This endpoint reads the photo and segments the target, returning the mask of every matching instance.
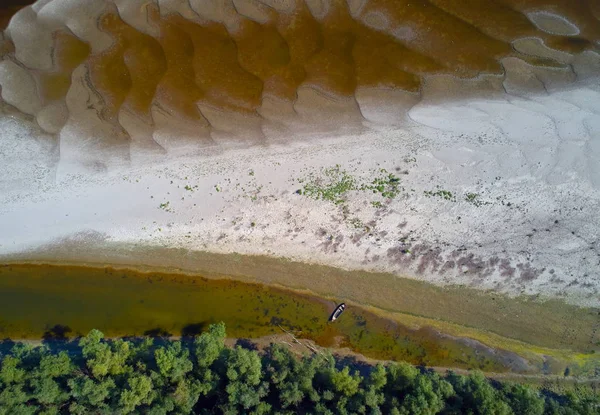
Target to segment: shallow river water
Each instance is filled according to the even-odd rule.
[[[228,337],[255,338],[271,334],[281,334],[283,328],[302,338],[308,338],[323,346],[348,347],[369,357],[407,361],[417,364],[474,368],[496,371],[506,371],[503,361],[508,354],[445,335],[426,327],[415,330],[378,316],[352,304],[334,324],[327,321],[335,305],[333,301],[270,287],[227,280],[216,280],[193,276],[152,272],[141,272],[125,269],[46,265],[5,265],[0,268],[0,338],[33,339],[83,335],[93,328],[101,329],[107,336],[156,335],[191,335],[199,333],[211,323],[223,321],[227,325]]]

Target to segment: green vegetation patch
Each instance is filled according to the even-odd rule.
[[[164,210],[164,211],[173,213],[173,209],[172,208],[169,201],[167,201],[163,203],[160,203],[159,208],[160,209]]]
[[[343,171],[338,163],[334,167],[322,169],[319,175],[312,173],[305,178],[297,180],[305,185],[299,194],[318,200],[330,201],[337,205],[345,202],[347,193],[357,189],[357,184],[356,179],[344,170]]]
[[[438,185],[436,190],[424,191],[424,194],[428,197],[436,197],[441,198],[448,201],[456,202],[456,196],[451,192],[447,190],[441,189]]]
[[[378,172],[377,176],[370,183],[361,185],[360,190],[365,190],[370,191],[375,194],[378,194],[385,198],[392,199],[396,198],[400,193],[403,190],[400,185],[400,178],[382,168]]]
[[[298,357],[282,344],[271,344],[262,352],[238,346],[232,349],[225,346],[225,324],[212,325],[199,336],[176,340],[146,338],[106,340],[100,331],[94,330],[75,343],[57,342],[36,347],[20,343],[0,349],[0,414],[76,414],[103,413],[184,414],[194,413],[213,414],[449,414],[597,414],[600,407],[600,397],[589,387],[576,387],[562,395],[520,384],[488,380],[480,371],[463,376],[449,371],[441,375],[431,370],[400,363],[357,366],[347,360],[336,360],[328,351],[318,351]]]
[[[311,172],[305,177],[298,179],[298,183],[302,184],[303,188],[296,191],[296,193],[309,197],[316,200],[323,200],[332,202],[337,205],[343,205],[347,200],[348,195],[352,192],[360,192],[377,195],[385,199],[394,199],[404,190],[400,185],[400,178],[393,174],[382,168],[371,172],[368,178],[360,178],[350,174],[338,164],[333,167],[321,169],[318,173]],[[383,207],[381,200],[370,201],[373,207]]]

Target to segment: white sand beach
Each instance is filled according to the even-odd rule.
[[[407,116],[394,126],[379,119],[363,121],[363,130],[351,135],[322,134],[281,141],[273,140],[249,147],[224,149],[217,145],[186,157],[181,150],[159,157],[134,153],[127,163],[111,165],[110,169],[81,169],[81,164],[62,158],[63,146],[40,132],[32,122],[13,114],[0,117],[0,253],[4,259],[66,240],[95,240],[107,245],[123,241],[144,246],[166,246],[214,252],[271,255],[351,269],[383,271],[442,284],[460,284],[514,295],[523,294],[565,298],[567,302],[589,306],[600,306],[600,83],[593,79],[569,88],[529,96],[496,95],[491,99],[476,97],[441,101],[426,97],[408,111]],[[332,170],[361,184],[391,174],[399,179],[400,192],[391,199],[361,189],[347,192],[339,204],[295,193],[309,182],[326,183]]]

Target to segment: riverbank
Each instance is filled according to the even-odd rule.
[[[382,273],[372,273],[361,271],[349,271],[327,266],[295,262],[288,259],[262,256],[245,256],[237,254],[216,254],[204,252],[192,252],[180,249],[144,247],[122,244],[112,246],[90,242],[76,241],[33,253],[27,253],[27,257],[37,263],[85,265],[102,267],[107,263],[118,269],[138,269],[145,272],[156,271],[172,274],[195,275],[216,279],[231,278],[244,282],[266,284],[337,300],[351,302],[409,316],[418,316],[471,328],[545,347],[570,349],[583,352],[596,348],[599,340],[598,308],[582,308],[570,305],[562,301],[531,297],[512,298],[492,292],[485,292],[464,287],[438,287],[432,284]],[[16,257],[14,263],[28,262],[23,258]],[[104,264],[97,263],[98,258],[103,260]]]
[[[466,413],[471,412],[541,413],[546,408],[577,413],[592,413],[598,407],[599,401],[595,383],[582,384],[571,378],[562,385],[544,383],[540,388],[488,379],[480,372],[469,373],[467,377],[451,371],[439,374],[428,368],[418,368],[402,362],[373,366],[319,352],[298,359],[286,346],[272,344],[261,353],[246,343],[241,347],[227,347],[225,324],[214,324],[192,341],[174,341],[167,339],[104,339],[101,332],[95,329],[77,343],[60,343],[32,350],[19,344],[4,354],[4,364],[20,375],[11,377],[11,384],[0,385],[3,397],[0,408],[12,413],[39,407],[59,410],[68,405],[71,411],[95,412],[99,409],[125,413],[175,407],[185,413],[218,409],[238,413],[257,407],[261,411],[291,411],[299,413],[363,411],[367,406],[380,413],[400,411],[413,413],[425,411]],[[30,394],[14,392],[30,389]],[[81,384],[95,387],[76,388]]]
[[[347,348],[321,347],[312,340],[296,336],[289,332],[280,334],[274,334],[252,339],[227,337],[224,342],[225,346],[231,348],[238,346],[249,349],[263,352],[273,345],[284,345],[292,354],[298,358],[315,354],[331,353],[336,359],[354,367],[374,366],[380,363],[385,364],[394,363],[389,360],[380,360],[371,358]],[[523,384],[538,388],[543,388],[558,394],[582,386],[589,386],[597,390],[600,386],[600,379],[586,376],[559,374],[555,375],[539,374],[522,374],[511,372],[485,372],[486,378],[502,382],[511,382]],[[74,346],[73,340],[68,338],[59,340],[31,339],[10,339],[10,342],[27,344],[35,347],[45,344],[54,348],[62,347],[68,350]],[[462,375],[467,375],[473,371],[456,367],[429,366],[425,369],[434,371],[443,375],[449,371]],[[181,340],[186,341],[192,338],[179,336],[158,337],[157,339],[174,341]],[[139,340],[147,337],[137,338],[126,337],[130,340]],[[115,340],[119,338],[106,337],[107,340]]]
[[[112,336],[150,334],[169,335],[199,330],[210,321],[225,320],[232,334],[255,338],[281,332],[280,325],[302,337],[309,338],[326,347],[346,347],[370,357],[412,361],[418,363],[521,373],[562,373],[568,366],[571,373],[589,376],[600,364],[593,354],[597,349],[597,310],[579,308],[559,302],[546,303],[454,289],[444,289],[425,283],[383,275],[356,273],[268,258],[205,254],[205,272],[199,273],[143,267],[143,272],[133,271],[130,266],[98,267],[31,265],[5,265],[0,270],[3,295],[3,336],[39,338],[43,334],[51,339],[63,329],[65,335],[80,335],[95,326]],[[336,303],[344,301],[351,307],[342,322],[331,326],[323,325]],[[384,297],[355,283],[369,279],[374,286],[384,280],[395,281],[395,285],[378,287],[396,295]],[[300,289],[305,279],[319,276],[320,284],[313,284],[312,290]],[[369,302],[368,294],[390,302],[387,309]],[[223,287],[213,291],[202,292],[201,284]],[[269,286],[256,285],[261,275],[270,279]],[[265,308],[264,314],[256,315],[256,311]],[[177,260],[177,254],[171,253],[170,258]],[[218,271],[229,271],[229,277]],[[99,253],[89,250],[97,258]]]

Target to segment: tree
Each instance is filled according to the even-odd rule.
[[[162,376],[167,378],[172,382],[178,382],[183,380],[186,374],[192,371],[193,365],[189,358],[189,350],[183,349],[180,341],[175,341],[164,347],[160,348],[155,351],[155,355],[156,363]]]
[[[448,378],[459,398],[456,402],[458,405],[456,409],[464,413],[468,413],[480,415],[509,415],[513,413],[507,403],[503,401],[502,396],[487,380],[481,372],[476,371],[467,376],[459,376],[451,374]]]
[[[114,380],[109,377],[98,381],[82,375],[78,375],[68,380],[68,385],[71,391],[71,395],[75,402],[71,406],[71,412],[76,413],[85,413],[94,409],[101,410],[109,409],[109,399],[116,387]]]
[[[571,415],[571,414],[592,415],[597,415],[600,410],[600,396],[597,391],[594,391],[590,388],[583,388],[578,386],[573,390],[567,391],[565,395],[566,401],[566,409],[563,413]]]
[[[61,351],[58,355],[50,354],[45,354],[41,357],[39,365],[39,376],[44,377],[55,378],[68,375],[73,371],[74,367],[69,356],[66,351]]]
[[[224,323],[210,325],[208,332],[203,333],[195,339],[194,344],[196,363],[201,368],[209,368],[219,356],[224,348],[224,340],[226,335]]]
[[[267,393],[267,384],[261,380],[262,370],[261,361],[257,353],[237,346],[236,348],[227,351],[225,375],[226,381],[225,389],[227,396],[227,401],[222,406],[223,410],[228,413],[232,413],[247,412],[253,409],[262,411],[267,409],[263,405],[259,406],[261,400]]]
[[[0,382],[5,385],[9,385],[15,383],[20,384],[25,380],[26,374],[25,370],[19,367],[22,363],[20,358],[11,356],[5,356],[2,360],[0,370]]]
[[[431,415],[439,413],[445,406],[446,399],[454,392],[452,387],[448,382],[441,380],[437,374],[419,374],[414,380],[412,384],[412,390],[406,394],[399,407],[400,414]]]
[[[543,393],[524,385],[488,381],[480,371],[464,377],[450,372],[443,377],[430,370],[420,369],[406,363],[380,364],[364,370],[369,374],[362,377],[348,365],[342,365],[328,351],[298,358],[282,345],[271,345],[264,353],[240,348],[230,349],[224,346],[225,330],[224,324],[217,324],[192,342],[164,340],[164,344],[156,345],[150,340],[131,342],[120,340],[104,340],[102,333],[95,329],[79,342],[80,349],[72,348],[55,353],[44,346],[35,347],[18,343],[5,355],[0,355],[0,415],[27,414],[87,414],[140,413],[158,415],[195,413],[258,414],[378,414],[404,415],[409,414],[480,415],[542,415],[597,415],[600,407],[600,397],[591,387],[578,386],[561,395],[547,391]]]
[[[30,383],[32,387],[33,391],[32,397],[41,404],[46,405],[55,405],[63,403],[69,399],[70,395],[67,391],[63,390],[61,386],[56,381],[50,377],[41,377],[32,379]]]
[[[346,366],[339,370],[335,366],[335,360],[330,353],[315,356],[316,370],[313,382],[314,388],[320,392],[321,398],[321,403],[327,408],[335,413],[346,414],[349,410],[353,410],[360,398],[357,394],[362,379],[358,373],[350,373],[350,368]],[[321,409],[323,405],[316,405]]]
[[[503,393],[507,402],[515,414],[524,415],[542,415],[544,412],[544,400],[538,392],[527,386],[519,384],[504,384],[501,392]]]
[[[26,406],[25,403],[29,400],[29,396],[23,389],[23,384],[10,384],[0,389],[0,415],[23,414],[33,414],[38,411],[36,405]]]
[[[394,411],[398,412],[402,401],[403,396],[404,396],[413,389],[414,383],[419,373],[419,371],[415,367],[404,362],[391,363],[387,368],[386,383],[384,389],[384,395],[386,396],[386,400],[383,406],[384,412],[391,413]]]
[[[350,368],[346,366],[340,371],[334,369],[331,373],[331,384],[334,391],[343,396],[348,397],[355,395],[358,391],[359,386],[361,381],[361,377],[358,373],[350,374]]]
[[[182,379],[177,385],[171,396],[175,405],[179,408],[182,413],[190,413],[198,401],[200,396],[204,389],[200,381],[193,379]]]
[[[226,335],[225,327],[224,323],[210,325],[208,331],[203,333],[195,339],[193,344],[195,369],[194,377],[199,380],[201,395],[210,395],[214,393],[218,385],[219,377],[212,367],[223,352],[225,348],[224,342]]]
[[[387,390],[388,394],[395,392],[404,392],[413,388],[413,385],[419,374],[419,370],[413,366],[405,362],[400,362],[396,363],[393,363],[388,366],[387,375]]]
[[[120,411],[123,413],[130,413],[139,406],[151,404],[153,400],[152,391],[153,386],[150,377],[143,375],[133,375],[128,380],[128,389],[123,390],[120,395],[119,401]]]
[[[381,414],[382,412],[380,407],[385,401],[384,388],[387,382],[387,375],[385,366],[379,362],[369,375],[366,381],[365,387],[362,389],[361,404],[364,408],[363,412],[368,412],[371,414]]]
[[[125,364],[131,353],[131,343],[121,339],[108,343],[103,341],[104,336],[103,333],[97,330],[92,330],[88,335],[81,339],[79,344],[82,349],[83,356],[85,357],[87,366],[95,377],[102,377],[108,374],[115,375],[121,374],[131,369]]]
[[[314,359],[306,358],[298,359],[292,355],[288,348],[278,344],[272,344],[267,350],[263,363],[265,378],[272,387],[271,389],[273,397],[269,400],[283,409],[292,408],[298,408],[306,397],[313,401],[316,393],[313,388],[312,381],[316,371],[314,363]]]

